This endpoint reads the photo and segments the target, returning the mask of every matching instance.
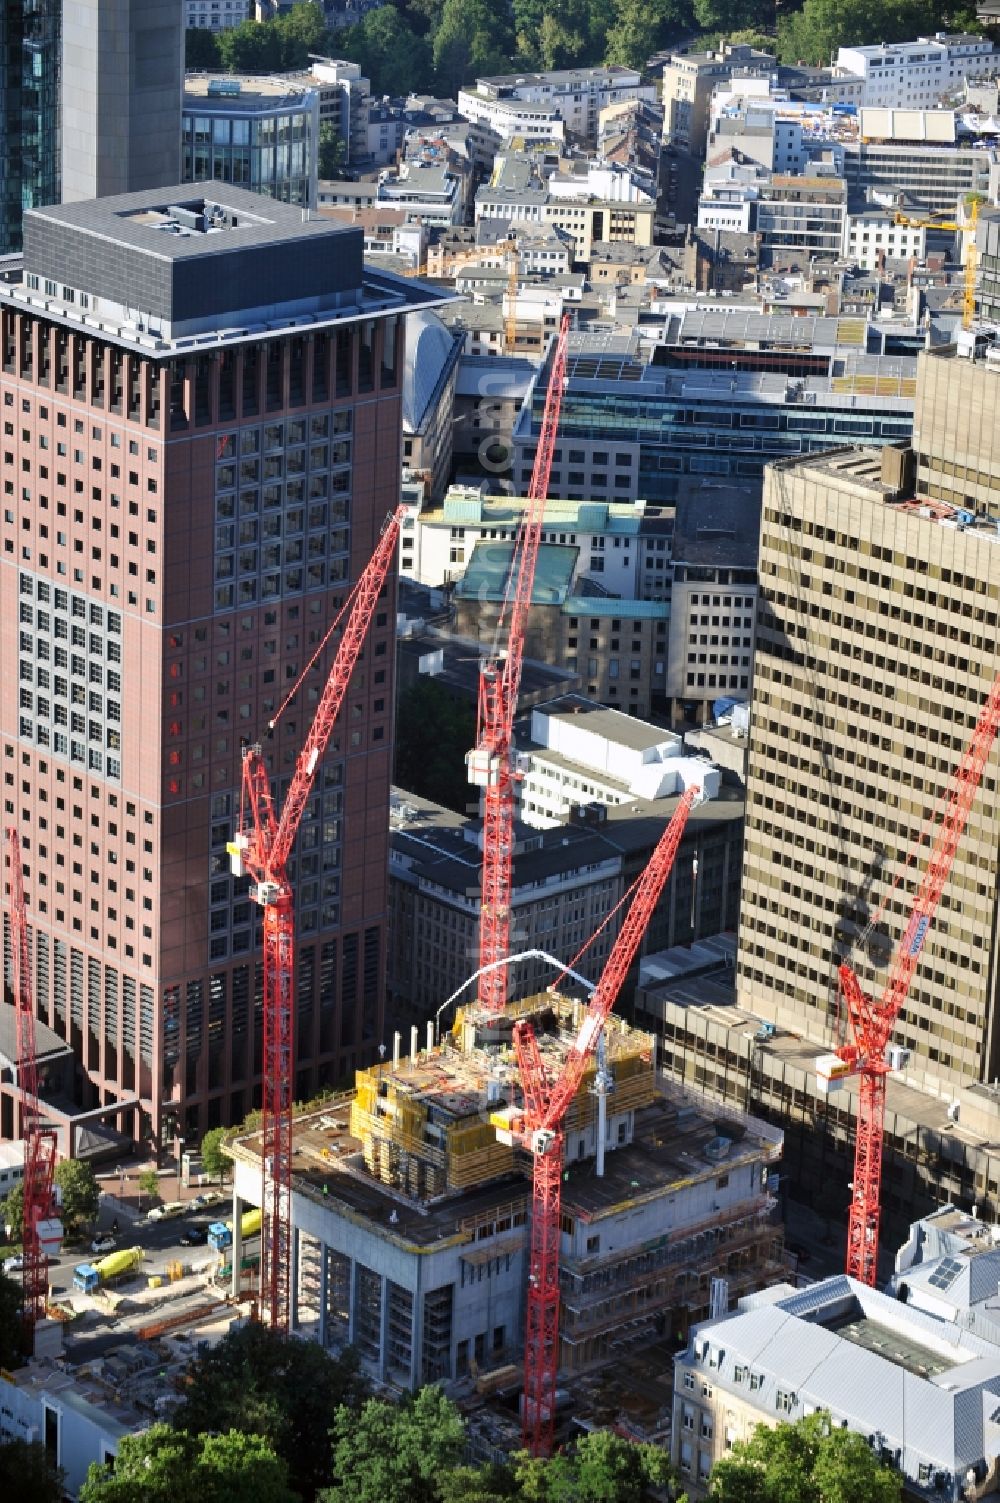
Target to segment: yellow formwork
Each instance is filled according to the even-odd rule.
[[[459,1048],[454,1043],[405,1063],[396,1072],[381,1065],[357,1072],[355,1095],[351,1105],[350,1132],[361,1144],[366,1168],[373,1178],[419,1198],[474,1187],[510,1173],[515,1167],[515,1148],[497,1140],[496,1105],[487,1105],[488,1082],[495,1077],[498,1056],[476,1048]],[[653,1044],[649,1036],[611,1018],[605,1029],[605,1055],[614,1077],[613,1108],[616,1112],[640,1109],[653,1101],[655,1092]],[[506,1010],[512,1020],[545,1012],[556,1015],[560,1033],[544,1033],[538,1038],[549,1070],[555,1079],[585,1014],[582,1005],[547,993],[510,1004]],[[590,1060],[565,1120],[566,1131],[583,1130],[594,1121],[598,1104],[594,1091],[596,1060]],[[467,1013],[455,1023],[468,1044],[476,1023]],[[499,1062],[516,1078],[514,1050],[502,1049]]]

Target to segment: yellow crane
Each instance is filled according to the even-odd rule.
[[[894,224],[910,227],[955,231],[962,234],[964,243],[963,313],[962,318],[963,329],[970,330],[975,314],[975,302],[977,255],[975,233],[978,220],[979,198],[973,198],[969,207],[968,217],[962,222],[934,217],[920,218],[905,215],[900,211],[894,212]]]
[[[504,350],[508,355],[514,352],[517,340],[516,302],[520,269],[520,256],[516,238],[512,233],[506,240],[494,246],[478,246],[443,254],[441,276],[454,277],[457,268],[470,264],[481,264],[487,267],[498,255],[507,268],[506,306],[504,314]],[[423,276],[427,274],[426,262],[416,267],[405,270],[402,274],[409,277]]]

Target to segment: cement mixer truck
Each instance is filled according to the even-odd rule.
[[[83,1263],[75,1267],[72,1286],[89,1294],[103,1285],[134,1272],[141,1266],[145,1253],[141,1246],[117,1251],[94,1263]]]

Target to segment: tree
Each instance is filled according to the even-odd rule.
[[[62,1219],[69,1229],[74,1230],[96,1219],[99,1211],[100,1190],[93,1168],[89,1163],[75,1159],[64,1159],[55,1166],[54,1183],[61,1193],[61,1209]]]
[[[362,1392],[353,1353],[335,1359],[316,1344],[292,1339],[255,1323],[227,1335],[213,1350],[197,1358],[189,1370],[184,1402],[174,1419],[178,1428],[196,1435],[210,1431],[237,1431],[266,1437],[278,1457],[286,1464],[291,1485],[307,1503],[330,1478],[332,1461],[331,1428],[341,1405],[352,1417]]]
[[[422,678],[402,695],[399,705],[394,780],[402,788],[462,813],[472,797],[464,758],[476,739],[475,713],[472,704],[456,699],[434,679]]]
[[[23,1326],[21,1317],[22,1291],[20,1282],[0,1270],[0,1368],[12,1368],[21,1364],[23,1350]]]
[[[320,124],[318,148],[318,177],[324,181],[339,177],[346,163],[346,148],[342,137],[331,121],[324,121]]]
[[[609,1431],[596,1431],[581,1438],[572,1452],[561,1452],[550,1458],[538,1459],[522,1454],[515,1459],[513,1470],[519,1489],[518,1497],[525,1503],[572,1503],[581,1498],[590,1503],[643,1503],[653,1489],[664,1489],[675,1479],[668,1456],[661,1448],[651,1444],[631,1442]]]
[[[603,42],[603,31],[596,47],[592,35],[594,16],[591,0],[554,0],[548,5],[541,0],[514,0],[513,13],[518,53],[524,66],[548,69],[570,66],[599,56]]]
[[[441,1479],[457,1467],[464,1451],[466,1429],[456,1408],[437,1387],[427,1386],[398,1405],[371,1398],[358,1414],[343,1405],[337,1412],[333,1430],[334,1452],[333,1458],[334,1484],[320,1495],[321,1503],[388,1503],[396,1498],[411,1503],[439,1503]]]
[[[79,1494],[80,1503],[198,1503],[298,1503],[288,1484],[285,1467],[262,1437],[233,1431],[223,1435],[193,1436],[161,1423],[142,1433],[123,1437],[113,1466],[92,1464]]]
[[[440,22],[434,34],[433,57],[439,87],[447,97],[454,97],[464,82],[478,75],[506,71],[508,58],[513,50],[505,6],[490,6],[487,0],[444,0]]]
[[[246,21],[235,27],[227,29],[219,37],[218,42],[221,65],[228,71],[238,73],[257,73],[279,70],[283,64],[283,49],[281,33],[274,22],[261,23]]]
[[[232,1168],[232,1160],[223,1152],[222,1145],[230,1129],[216,1128],[206,1132],[202,1138],[200,1154],[203,1169],[212,1179],[217,1178],[221,1184]]]
[[[157,1197],[159,1193],[159,1177],[155,1169],[150,1168],[140,1172],[137,1182],[140,1198],[145,1195],[151,1199]]]
[[[877,1459],[865,1438],[849,1430],[831,1428],[828,1414],[816,1413],[791,1424],[782,1424],[773,1429],[761,1423],[749,1440],[734,1445],[731,1455],[716,1463],[710,1477],[709,1498],[719,1503],[814,1503],[817,1498],[826,1503],[901,1503],[902,1477]]]
[[[50,1459],[42,1443],[31,1443],[18,1439],[0,1442],[0,1496],[22,1503],[61,1503],[64,1493],[64,1474]]]
[[[368,11],[360,25],[349,29],[340,45],[340,53],[360,64],[365,75],[370,78],[374,96],[404,97],[410,93],[428,88],[432,81],[432,67],[430,46],[426,39],[414,31],[404,13],[389,4]]]
[[[743,28],[773,24],[774,18],[774,6],[767,0],[763,8],[752,0],[694,0],[693,6],[694,16],[698,25],[707,31],[720,30],[729,39],[732,32]]]
[[[866,0],[805,0],[802,9],[780,19],[778,23],[778,53],[781,61],[792,63],[799,61],[826,66],[840,46],[852,46],[867,42],[871,37],[871,8]],[[934,0],[885,0],[878,10],[878,39],[890,43],[935,31],[936,23]]]
[[[23,1207],[24,1197],[23,1184],[17,1184],[10,1191],[0,1207],[1,1217],[4,1226],[9,1226],[11,1238],[20,1239],[23,1229]]]
[[[542,69],[550,70],[570,67],[582,61],[589,51],[589,29],[590,11],[586,0],[553,0],[546,6],[539,32],[538,44]]]
[[[604,62],[631,67],[642,67],[655,50],[663,23],[671,9],[671,0],[611,0]]]
[[[309,55],[325,52],[327,43],[327,29],[322,7],[313,0],[299,0],[287,13],[266,24],[273,26],[277,29],[282,55],[281,67],[286,70],[303,69],[308,67]]]
[[[480,1467],[460,1466],[441,1475],[438,1486],[439,1503],[517,1503],[522,1496],[510,1468],[495,1464],[486,1464]]]
[[[185,66],[188,71],[218,69],[222,64],[216,35],[207,27],[191,27],[185,31]]]

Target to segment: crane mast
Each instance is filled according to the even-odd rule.
[[[692,808],[699,796],[697,788],[685,790],[637,885],[632,901],[574,1042],[556,1079],[550,1079],[530,1020],[515,1023],[513,1041],[518,1062],[524,1107],[516,1138],[532,1157],[532,1212],[525,1344],[523,1431],[525,1445],[535,1455],[549,1454],[553,1441],[559,1336],[559,1251],[565,1115],[580,1086],[587,1067],[668,878]]]
[[[47,1257],[41,1234],[50,1246],[61,1239],[61,1226],[51,1218],[56,1147],[55,1131],[43,1127],[39,1110],[36,1034],[20,841],[16,827],[6,828],[10,867],[10,912],[13,998],[16,1015],[18,1067],[24,1149],[23,1214],[22,1314],[28,1352],[32,1353],[35,1323],[45,1318],[47,1289]]]
[[[851,965],[841,964],[838,974],[855,1041],[836,1051],[860,1077],[854,1172],[848,1228],[846,1273],[871,1286],[876,1284],[881,1200],[881,1181],[887,1077],[890,1067],[885,1054],[895,1024],[905,1004],[923,945],[950,873],[990,751],[1000,726],[1000,674],[994,682],[960,762],[948,783],[925,871],[879,1002],[865,994]]]
[[[478,1000],[489,1014],[498,1015],[506,1001],[507,969],[499,963],[510,953],[510,938],[515,766],[513,728],[523,664],[524,642],[562,401],[570,316],[564,314],[555,345],[525,515],[516,540],[500,626],[507,628],[507,649],[502,661],[497,652],[484,661],[480,669],[477,742],[468,759],[470,782],[483,789],[483,847]]]
[[[332,666],[304,743],[279,816],[260,744],[245,747],[243,759],[240,827],[228,848],[234,876],[250,876],[250,897],[263,909],[263,996],[261,1297],[273,1328],[287,1332],[290,1300],[290,1222],[292,1131],[291,1111],[294,1087],[294,966],[295,948],[294,895],[287,867],[299,828],[379,598],[394,557],[405,508],[401,506],[389,517],[373,556],[360,577]]]

